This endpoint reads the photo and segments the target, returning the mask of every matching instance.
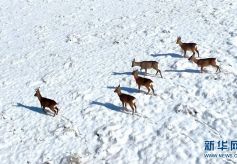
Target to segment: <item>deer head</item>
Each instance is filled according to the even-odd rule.
[[[137,75],[138,77],[138,70],[134,70],[132,73],[132,75],[136,77]]]
[[[121,91],[120,84],[115,88],[114,92],[117,93],[121,93]]]
[[[40,95],[39,87],[35,89],[35,93],[34,96],[37,97]]]
[[[181,36],[177,37],[176,45],[177,43],[178,45],[181,40],[181,37],[179,37]]]

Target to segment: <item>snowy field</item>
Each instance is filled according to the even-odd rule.
[[[172,164],[195,163],[200,164],[233,163],[237,162],[237,158],[205,158],[204,141],[228,141],[237,140],[237,31],[237,0],[195,0],[191,1],[179,0],[29,0],[1,0],[0,5],[0,160],[2,164],[27,164],[44,163],[52,164],[81,163],[96,164],[100,163],[117,164]],[[142,92],[138,93],[137,86],[131,72],[139,67],[131,67],[134,57],[137,61],[148,60],[154,60],[159,62],[159,66],[164,78],[155,75],[155,70],[148,70],[148,78],[153,79],[156,96],[145,94],[146,89],[142,87]],[[221,69],[221,73],[216,73],[214,68],[208,66],[202,74],[196,64],[189,62],[176,42],[177,36],[181,36],[183,42],[197,42],[201,58],[215,57]],[[122,104],[113,89],[120,84],[123,92],[136,97],[138,114],[134,115],[122,112]],[[34,95],[36,87],[40,87],[41,94],[58,102],[59,114],[54,118],[50,113],[46,115],[40,107],[40,103]],[[236,150],[229,151],[216,150],[209,152],[237,154]],[[193,53],[187,52],[188,57]],[[195,116],[194,111],[198,112]]]

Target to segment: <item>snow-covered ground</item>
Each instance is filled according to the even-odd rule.
[[[218,141],[237,140],[237,41],[237,0],[195,0],[191,1],[179,0],[51,0],[1,0],[0,6],[0,162],[5,164],[62,163],[76,162],[87,163],[109,163],[113,164],[142,163],[232,163],[237,162],[237,158],[205,158],[204,142],[211,140]],[[159,65],[164,77],[155,76],[155,70],[149,70],[149,76],[154,82],[154,86],[157,96],[147,95],[138,92],[136,84],[131,74],[131,62],[134,58],[138,60],[154,60],[159,61]],[[221,73],[216,73],[214,68],[208,67],[202,75],[199,68],[184,57],[179,47],[176,43],[177,36],[181,36],[184,42],[197,42],[201,58],[216,57],[221,68]],[[138,114],[133,116],[129,113],[122,113],[120,99],[113,91],[119,83],[122,88],[122,92],[130,94],[137,98]],[[55,117],[43,113],[38,100],[34,95],[34,90],[39,86],[43,96],[56,100],[59,104],[59,114]],[[226,151],[217,150],[213,152],[237,154],[237,151]],[[196,116],[192,113],[198,112]]]

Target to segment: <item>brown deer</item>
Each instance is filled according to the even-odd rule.
[[[197,44],[195,43],[182,43],[181,38],[182,37],[178,37],[176,43],[176,44],[180,44],[179,45],[184,52],[184,57],[186,57],[186,51],[192,51],[193,53],[194,56],[195,54],[195,50],[198,54],[198,58],[199,56],[199,52],[197,48]]]
[[[196,59],[194,55],[193,55],[187,60],[192,61],[198,65],[198,67],[201,67],[201,73],[203,72],[203,68],[211,65],[212,66],[217,68],[216,72],[219,70],[220,73],[220,68],[217,64],[216,66],[216,58],[210,58],[200,59]]]
[[[138,71],[136,70],[137,71],[133,71],[132,74],[133,75],[138,86],[139,91],[140,93],[140,88],[141,86],[145,86],[147,88],[148,92],[145,94],[149,94],[151,88],[151,91],[152,89],[154,95],[155,95],[153,87],[153,83],[152,85],[153,81],[151,79],[145,78],[138,76]]]
[[[132,96],[127,94],[121,93],[121,90],[120,85],[116,87],[114,91],[116,93],[117,93],[122,103],[123,109],[126,108],[127,108],[127,104],[129,104],[129,105],[132,109],[132,114],[135,114],[133,113],[138,111],[136,111],[136,107],[135,100],[136,98]]]
[[[145,75],[147,75],[147,69],[152,69],[152,68],[156,70],[157,71],[156,74],[156,76],[159,71],[161,78],[163,78],[161,72],[158,67],[158,62],[156,61],[146,61],[136,62],[134,58],[132,62],[132,67],[137,66],[141,67],[140,68],[140,70],[145,69]]]
[[[53,112],[54,112],[54,117],[57,113],[58,115],[58,109],[56,105],[58,104],[55,102],[55,101],[41,96],[39,89],[40,88],[35,89],[35,91],[36,91],[34,95],[34,96],[38,97],[39,101],[40,101],[41,107],[42,107],[44,112],[47,113],[45,110],[46,106],[47,107]]]

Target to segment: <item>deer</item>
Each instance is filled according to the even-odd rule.
[[[136,110],[136,106],[135,102],[136,98],[130,95],[122,93],[121,91],[120,84],[115,88],[114,92],[118,94],[119,97],[121,102],[122,102],[123,109],[126,108],[127,110],[127,104],[129,104],[129,106],[130,106],[132,110],[132,114],[134,115],[134,112],[138,112]]]
[[[216,63],[216,58],[210,58],[200,59],[196,59],[194,55],[192,55],[188,60],[197,64],[199,68],[200,66],[201,68],[201,73],[203,72],[203,68],[211,65],[212,66],[217,68],[216,71],[217,73],[218,69],[220,73],[220,68]]]
[[[139,92],[140,92],[140,88],[141,86],[145,86],[147,88],[148,92],[145,94],[149,94],[151,89],[154,95],[155,95],[153,87],[153,81],[151,79],[145,78],[138,76],[138,70],[136,70],[132,72],[132,76],[133,75],[137,85],[138,85]]]
[[[158,71],[161,77],[162,78],[163,78],[161,72],[158,67],[158,62],[156,61],[146,61],[136,62],[134,58],[132,62],[132,67],[137,66],[141,67],[140,68],[140,70],[145,69],[145,75],[147,75],[147,69],[155,69],[157,71],[156,74],[157,76]]]
[[[177,37],[177,39],[176,44],[180,44],[179,45],[184,52],[184,57],[186,57],[186,51],[192,51],[193,53],[194,56],[195,54],[195,50],[197,53],[199,58],[199,52],[197,48],[197,44],[195,43],[182,43],[181,38],[182,37]]]
[[[45,109],[47,106],[54,114],[54,118],[56,114],[58,114],[59,109],[58,109],[56,105],[58,104],[53,100],[43,97],[41,95],[39,88],[37,88],[36,90],[35,88],[35,92],[34,96],[39,98],[37,99],[40,101],[41,107],[42,109],[43,107],[43,111],[47,114],[46,110]]]

